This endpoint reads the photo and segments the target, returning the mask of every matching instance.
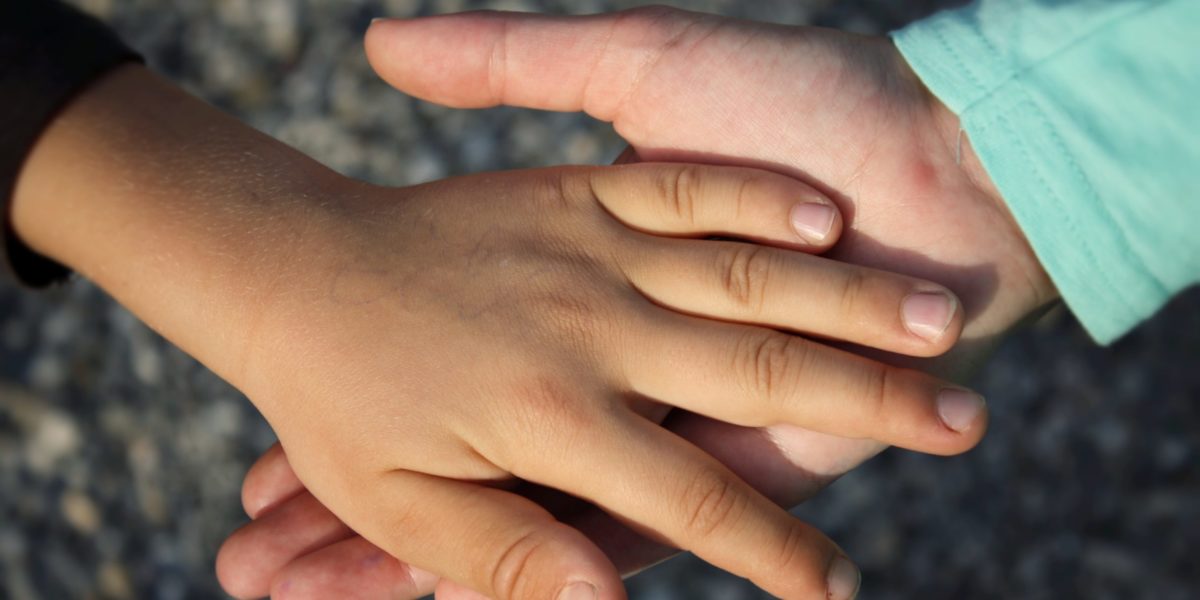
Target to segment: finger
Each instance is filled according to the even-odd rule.
[[[247,515],[254,519],[274,507],[304,491],[304,485],[295,474],[289,463],[281,445],[277,442],[260,457],[248,471],[244,480],[242,490],[242,504]]]
[[[361,537],[357,536],[326,546],[300,557],[286,565],[274,578],[271,588],[271,599],[276,600],[323,600],[331,598],[350,600],[376,600],[380,599],[415,600],[433,592],[439,581],[435,575],[399,561]],[[448,600],[468,600],[465,594],[450,594]]]
[[[612,121],[635,87],[640,73],[653,65],[653,59],[673,44],[686,43],[685,36],[703,36],[705,28],[694,26],[707,20],[700,14],[658,8],[650,8],[603,15],[556,17],[524,13],[476,12],[408,20],[381,20],[371,24],[364,43],[370,64],[385,81],[414,96],[455,107],[474,108],[503,104],[561,111],[585,110],[597,118]]]
[[[490,600],[489,598],[462,585],[449,580],[442,580],[437,586],[435,592],[435,600]]]
[[[651,238],[625,266],[626,275],[640,291],[658,303],[680,311],[725,320],[757,324],[851,342],[865,346],[915,356],[935,356],[948,350],[957,340],[963,325],[963,312],[956,296],[943,286],[902,275],[758,245],[733,242],[681,240]]]
[[[746,326],[681,315],[665,309],[659,309],[626,355],[625,374],[634,392],[716,419],[744,426],[766,426],[785,423],[843,437],[866,438],[919,451],[940,454],[956,454],[975,446],[986,428],[986,411],[982,397],[917,371],[897,368],[819,343],[766,328]]]
[[[614,419],[599,419],[590,427],[569,431],[571,453],[548,453],[526,446],[511,468],[516,475],[589,499],[608,512],[632,524],[645,533],[692,552],[716,566],[749,579],[772,594],[787,598],[827,598],[830,589],[846,589],[844,566],[850,564],[835,544],[815,529],[799,521],[746,484],[716,460],[676,436],[630,412]]]
[[[238,529],[221,545],[216,562],[217,577],[223,588],[232,596],[240,598],[259,598],[268,594],[273,578],[284,566],[299,556],[352,536],[353,532],[309,493],[304,492],[279,504],[259,518]]]
[[[885,446],[873,440],[843,438],[820,433],[790,425],[780,425],[764,428],[742,427],[677,409],[661,424],[723,463],[749,484],[777,504],[785,508],[793,507],[808,499],[837,478],[883,450]]]
[[[589,594],[598,600],[621,600],[626,598],[619,575],[601,551],[576,530],[555,520],[546,510],[513,493],[473,484],[415,473],[398,471],[387,474],[381,484],[345,490],[352,495],[346,521],[367,539],[391,555],[445,579],[453,580],[489,597],[504,600],[523,598],[575,598],[567,594]],[[373,507],[390,507],[382,514]]]
[[[698,237],[717,235],[735,237],[809,251],[824,250],[836,242],[842,228],[842,219],[836,206],[820,192],[797,180],[778,174],[756,169],[678,164],[638,164],[588,170],[590,190],[602,205],[617,218],[633,228],[656,234]]]

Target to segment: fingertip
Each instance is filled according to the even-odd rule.
[[[861,584],[861,572],[855,564],[844,555],[839,555],[834,558],[829,568],[827,576],[827,588],[826,597],[830,600],[853,600],[857,597]]]
[[[222,544],[218,551],[215,562],[215,569],[218,582],[224,591],[230,596],[240,599],[259,598],[267,595],[269,588],[269,582],[260,575],[258,569],[251,568],[240,550],[244,545],[241,540],[245,525],[230,535]]]
[[[533,587],[548,592],[545,597],[557,600],[622,600],[626,598],[623,584],[617,569],[605,554],[589,539],[576,529],[556,521],[550,527],[542,565],[551,582],[543,586],[537,583]]]
[[[327,546],[293,560],[277,573],[270,584],[271,598],[276,599],[298,600],[336,598],[413,598],[426,596],[440,584],[436,575],[397,560],[365,539],[357,536]]]
[[[789,214],[789,222],[795,232],[808,249],[817,252],[827,249],[833,245],[840,233],[840,217],[836,208],[832,204],[808,201],[803,201],[793,206]]]
[[[985,435],[989,420],[986,402],[982,396],[974,392],[951,385],[943,385],[937,388],[919,420],[920,425],[907,434],[898,435],[893,444],[913,451],[940,456],[955,456],[969,451],[978,445]]]
[[[982,438],[987,426],[987,404],[983,396],[971,391],[959,388],[947,387],[938,392],[936,403],[938,417],[944,427],[961,437],[962,443],[959,452],[963,452],[975,446]]]
[[[364,49],[368,62],[380,77],[389,83],[395,85],[396,75],[393,71],[393,62],[388,59],[393,41],[397,39],[397,33],[401,20],[390,18],[375,18],[368,27],[363,38]]]
[[[364,48],[369,64],[381,78],[396,89],[419,98],[457,108],[479,108],[494,105],[499,99],[492,94],[490,79],[494,49],[503,31],[503,22],[491,15],[476,12],[407,19],[397,18],[384,18],[373,20],[364,37]]]
[[[917,290],[909,294],[901,300],[900,310],[901,322],[904,329],[915,344],[908,353],[914,356],[930,357],[941,355],[950,349],[959,339],[964,323],[964,313],[961,302],[953,292],[939,286]]]
[[[782,247],[812,254],[823,253],[837,243],[843,231],[844,221],[838,205],[817,189],[799,180],[780,174],[769,172],[755,175],[757,182],[743,187],[745,196],[757,196],[752,202],[767,208],[772,219],[778,219],[778,215],[783,214],[779,229],[786,233],[781,237]],[[739,198],[739,216],[752,216],[755,212],[750,205],[749,198]],[[756,234],[765,237],[774,238],[777,234],[770,230]],[[754,227],[754,222],[745,224]]]
[[[276,443],[253,464],[246,474],[241,491],[241,499],[244,510],[251,519],[255,519],[303,491],[304,487],[292,469],[281,444]]]

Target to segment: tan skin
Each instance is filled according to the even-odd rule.
[[[641,534],[673,547],[686,548],[784,598],[851,597],[857,572],[831,540],[792,517],[711,456],[657,424],[673,407],[750,428],[786,424],[940,454],[962,453],[980,440],[986,419],[980,398],[920,371],[894,367],[783,331],[796,332],[926,357],[950,348],[963,325],[958,300],[942,285],[795,252],[822,250],[835,240],[841,223],[834,211],[820,239],[791,226],[798,207],[833,206],[823,194],[795,180],[762,170],[670,164],[564,168],[478,175],[405,188],[383,188],[346,179],[187,95],[137,65],[106,75],[59,114],[32,151],[15,189],[12,221],[27,245],[92,279],[149,324],[245,393],[265,415],[289,453],[289,468],[314,498],[374,545],[476,593],[498,598],[554,597],[568,591],[610,600],[625,597],[617,570],[594,543],[528,498],[503,489],[515,477],[587,499]],[[943,303],[936,322],[913,327],[912,299],[926,318],[931,299]],[[715,235],[746,238],[757,243],[708,240]]]
[[[942,357],[919,360],[876,354],[886,360],[959,379],[977,367],[1002,334],[1058,297],[1056,292],[958,128],[956,118],[920,83],[888,40],[819,29],[770,26],[666,9],[641,9],[608,15],[569,17],[480,13],[377,23],[367,35],[367,52],[378,73],[402,91],[449,106],[480,107],[501,104],[587,113],[612,123],[643,160],[697,160],[762,167],[803,178],[833,196],[849,217],[841,243],[830,254],[841,260],[908,273],[943,283],[958,292],[968,312],[960,344]],[[226,588],[262,595],[271,583],[289,583],[288,598],[316,598],[335,589],[361,598],[416,597],[436,589],[440,598],[475,598],[474,593],[395,559],[376,560],[380,553],[309,497],[290,471],[285,455],[274,448],[247,474],[243,501],[255,521],[232,536],[219,557]],[[793,506],[884,447],[872,441],[839,438],[788,425],[745,429],[693,414],[677,412],[667,423],[673,430],[709,452],[782,506]],[[623,572],[635,571],[676,551],[622,529],[601,514],[583,512],[569,520],[596,541]]]

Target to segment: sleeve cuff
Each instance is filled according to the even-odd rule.
[[[0,249],[0,261],[19,282],[32,287],[43,287],[68,277],[69,269],[31,250],[20,241],[12,227],[10,205],[16,182],[26,157],[35,145],[43,130],[72,98],[101,76],[122,63],[141,59],[138,55],[122,43],[112,31],[95,19],[56,1],[42,0],[5,0],[0,7],[0,113],[0,233],[3,239]]]
[[[1026,39],[1032,35],[1019,20],[1021,11],[1010,6],[1007,13],[1014,39],[1004,48],[1005,17],[983,14],[999,3],[984,4],[942,13],[891,34],[899,50],[929,90],[960,117],[960,126],[1068,306],[1096,342],[1109,344],[1157,310],[1170,296],[1170,292],[1144,262],[1145,255],[1101,197],[1087,167],[1092,165],[1075,154],[1082,136],[1069,110],[1055,94],[1056,85],[1042,85],[1038,69],[1069,47],[1074,36],[1085,36],[1122,17],[1116,14],[1095,15],[1090,19],[1069,19],[1072,34],[1053,36],[1054,44]]]

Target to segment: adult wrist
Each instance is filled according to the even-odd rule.
[[[1022,255],[1027,258],[1027,284],[1031,291],[1029,305],[1024,307],[1023,314],[1028,315],[1058,299],[1059,293],[1042,266],[1031,244],[994,181],[977,154],[968,133],[962,126],[960,116],[928,89],[904,59],[900,58],[909,74],[917,83],[928,104],[938,139],[947,154],[953,156],[956,165],[972,184],[980,197],[985,199],[989,207],[1007,230],[1011,231],[1013,240]]]

